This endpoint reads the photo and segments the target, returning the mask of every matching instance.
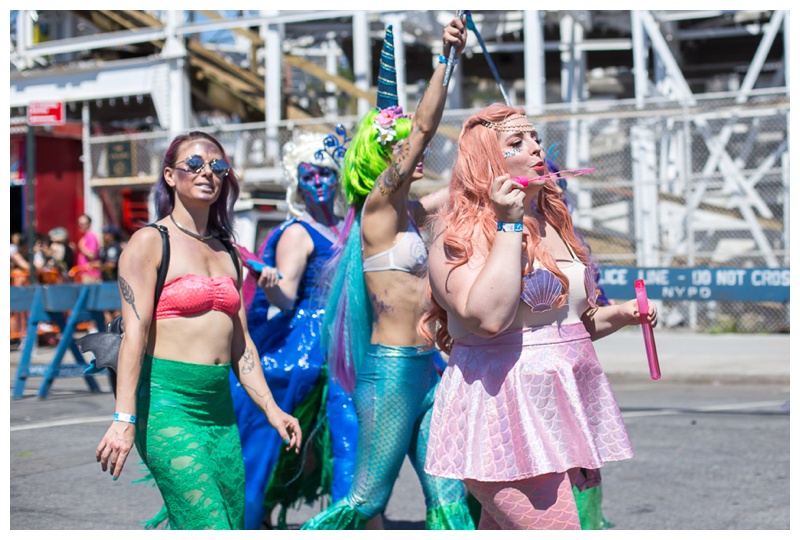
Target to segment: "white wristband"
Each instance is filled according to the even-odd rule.
[[[116,412],[114,416],[114,421],[131,423],[134,424],[136,423],[136,416],[134,415],[124,413],[120,413]]]
[[[522,222],[511,223],[501,222],[497,222],[497,231],[502,232],[523,232],[524,228]]]

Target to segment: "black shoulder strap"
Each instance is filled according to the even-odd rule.
[[[237,273],[237,286],[241,284],[241,269],[238,256],[237,249],[233,245],[228,236],[222,235],[216,236],[222,243],[228,252],[232,259]]]
[[[170,250],[168,229],[163,226],[152,223],[147,225],[158,229],[162,238],[162,259],[158,269],[157,279],[155,291],[154,303],[153,307],[154,313],[162,290],[165,283],[169,265],[170,257]]]

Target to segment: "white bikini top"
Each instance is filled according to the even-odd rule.
[[[428,262],[428,251],[420,233],[409,214],[409,223],[407,229],[402,235],[400,240],[391,248],[375,255],[363,259],[363,272],[374,272],[388,270],[396,270],[418,275],[422,274],[427,270]],[[362,254],[363,252],[363,231],[362,233]]]

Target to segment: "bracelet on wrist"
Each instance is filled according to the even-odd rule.
[[[499,221],[497,224],[497,231],[502,232],[523,232],[523,222],[510,223]]]
[[[134,415],[123,413],[114,413],[114,421],[131,423],[134,424],[136,423],[136,416]]]
[[[448,58],[442,54],[440,54],[438,60],[438,62],[442,64],[446,64],[448,62]],[[453,62],[453,66],[456,66],[458,62],[459,58],[460,57],[454,57]]]

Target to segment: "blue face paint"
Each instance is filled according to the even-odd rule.
[[[503,151],[502,153],[505,158],[509,158],[519,153],[523,150],[521,146],[520,147],[512,148],[513,149]]]
[[[304,162],[298,166],[298,186],[302,195],[307,203],[320,204],[324,204],[332,201],[335,195],[338,180],[336,171],[327,167],[321,167]]]

